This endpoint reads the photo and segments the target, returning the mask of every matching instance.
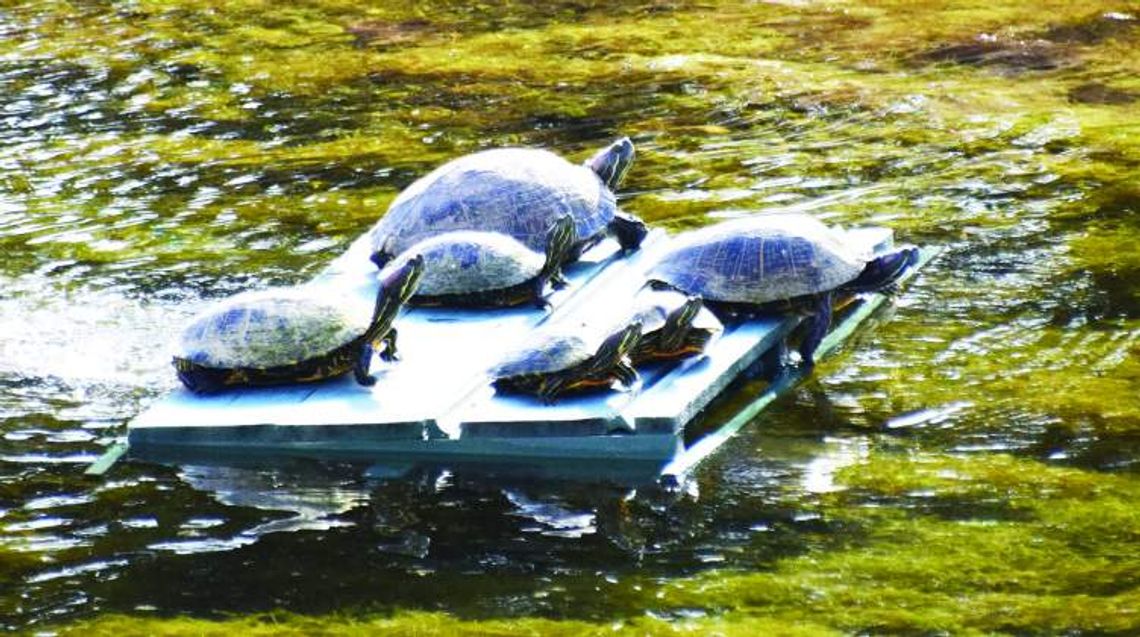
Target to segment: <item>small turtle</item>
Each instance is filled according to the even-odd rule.
[[[807,312],[809,316],[806,333],[799,347],[802,363],[809,367],[814,364],[813,354],[830,327],[833,303],[837,294],[852,294],[890,287],[918,258],[918,248],[906,247],[878,256],[863,252],[852,246],[844,233],[829,227],[810,216],[797,214],[761,215],[719,224],[691,232],[660,258],[649,272],[652,285],[701,296],[706,304],[723,319],[744,315],[792,312]]]
[[[408,302],[413,305],[428,306],[492,307],[533,302],[540,307],[548,306],[543,292],[548,281],[555,289],[565,286],[560,267],[574,243],[575,224],[572,216],[565,215],[553,223],[548,231],[545,256],[538,254],[511,236],[495,232],[477,231],[454,231],[432,237],[413,245],[409,252],[424,257],[425,270],[416,293]],[[398,257],[393,263],[401,263],[404,257]]]
[[[496,389],[502,391],[535,394],[548,404],[555,402],[561,394],[597,388],[609,388],[616,379],[629,388],[638,380],[637,372],[629,364],[628,355],[636,345],[641,335],[641,323],[633,322],[608,336],[596,347],[588,340],[577,334],[550,332],[538,334],[522,348],[507,355],[489,371]]]
[[[547,230],[555,220],[566,214],[573,215],[576,227],[575,244],[567,258],[572,261],[609,232],[615,235],[624,250],[637,249],[648,231],[645,224],[634,216],[619,211],[612,191],[621,181],[634,160],[634,146],[628,138],[622,138],[580,165],[575,165],[547,150],[519,148],[492,149],[464,156],[446,163],[407,187],[393,202],[386,213],[370,231],[373,261],[380,267],[415,244],[434,235],[457,230],[475,230],[497,232],[514,237],[536,253],[544,251]]]
[[[630,353],[631,364],[636,367],[652,363],[676,360],[700,354],[714,337],[723,332],[723,326],[713,313],[705,307],[702,298],[667,289],[659,290],[645,289],[635,297],[630,321],[641,322],[643,334],[637,345]]]
[[[370,321],[363,320],[363,313],[349,311],[354,301],[334,295],[321,295],[302,288],[242,294],[221,302],[198,316],[184,331],[173,364],[182,383],[195,393],[214,393],[232,386],[253,386],[308,382],[334,377],[352,370],[358,383],[368,386],[376,380],[368,373],[373,351],[383,345],[380,358],[392,361],[396,356],[396,330],[392,324],[401,307],[415,291],[424,268],[423,258],[416,256],[390,274],[381,282]]]

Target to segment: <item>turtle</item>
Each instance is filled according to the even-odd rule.
[[[575,245],[567,256],[567,263],[578,259],[586,249],[612,232],[625,252],[637,249],[648,232],[646,224],[636,217],[618,210],[613,191],[620,183],[634,161],[635,148],[627,136],[603,149],[579,166],[547,150],[530,148],[497,148],[466,155],[443,164],[402,191],[370,231],[371,259],[379,268],[421,240],[447,231],[472,230],[499,232],[513,237],[535,252],[543,252],[550,224],[565,214],[572,214],[576,227]]]
[[[642,337],[630,354],[631,364],[636,368],[647,364],[677,360],[700,354],[714,337],[723,332],[723,325],[711,311],[704,307],[703,299],[699,296],[685,294],[674,290],[645,288],[635,297],[629,320],[642,323]]]
[[[392,325],[401,307],[415,291],[424,269],[424,258],[415,255],[381,281],[370,320],[364,313],[349,311],[357,303],[339,293],[321,293],[314,288],[298,287],[240,294],[220,302],[198,315],[183,331],[173,362],[178,377],[187,388],[196,393],[208,394],[239,386],[260,386],[317,381],[352,371],[358,384],[369,386],[376,382],[369,369],[374,350],[384,346],[378,355],[387,362],[396,358],[396,330]]]
[[[637,382],[638,374],[629,363],[628,355],[635,347],[641,335],[641,323],[634,321],[601,339],[601,344],[595,346],[598,339],[591,340],[577,332],[547,330],[535,334],[520,348],[506,355],[488,371],[493,385],[499,392],[535,394],[547,404],[553,404],[562,394],[609,387],[616,379],[628,388]]]
[[[558,289],[566,285],[560,266],[574,241],[575,225],[573,217],[567,214],[554,221],[547,233],[545,256],[535,252],[511,236],[497,232],[479,231],[453,231],[431,237],[412,246],[408,251],[424,258],[425,270],[416,293],[408,302],[413,306],[482,307],[508,306],[531,302],[544,309],[549,304],[544,295],[546,283]],[[403,262],[402,255],[387,266]]]
[[[801,363],[809,369],[814,363],[814,354],[830,326],[834,299],[840,296],[891,288],[901,275],[918,260],[919,253],[916,247],[902,247],[877,256],[853,246],[843,231],[831,228],[813,217],[802,214],[769,214],[721,223],[688,233],[678,238],[677,243],[663,254],[649,270],[650,286],[659,289],[674,289],[686,294],[697,295],[724,321],[760,314],[799,312],[808,314],[805,334],[799,346]]]

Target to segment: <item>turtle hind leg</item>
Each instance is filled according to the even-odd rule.
[[[383,269],[386,264],[391,260],[391,256],[382,252],[378,251],[372,253],[369,258],[375,264],[378,269]]]
[[[184,372],[180,371],[176,374],[186,388],[198,395],[210,395],[219,393],[228,388],[223,379],[216,375],[206,372]]]
[[[184,359],[174,358],[171,364],[175,367],[177,376],[184,386],[192,392],[201,395],[216,394],[226,389],[227,385],[226,380],[227,374],[225,370],[217,370],[199,366]]]
[[[805,370],[810,370],[815,364],[814,354],[831,327],[833,293],[829,292],[826,293],[820,295],[815,312],[808,320],[807,331],[800,344],[799,351],[801,358],[801,363]]]

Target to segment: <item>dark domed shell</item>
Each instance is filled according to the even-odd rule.
[[[852,249],[842,231],[832,229],[809,215],[763,215],[719,224],[689,233],[661,258],[650,272],[650,278],[664,282],[686,293],[699,295],[706,300],[757,304],[809,295],[833,289],[855,279],[862,271],[871,256]]]
[[[547,230],[556,219],[569,213],[574,217],[579,242],[600,235],[613,218],[617,208],[614,196],[591,168],[570,162],[551,152],[539,149],[507,148],[483,151],[452,160],[415,182],[400,194],[371,232],[373,251],[395,256],[427,237],[453,230],[480,230],[510,235],[540,254],[544,249]]]
[[[545,256],[530,249],[512,237],[494,232],[460,231],[442,234],[417,243],[407,252],[422,255],[425,263],[425,269],[419,283],[418,294],[428,296],[464,293],[474,291],[508,287],[521,284],[535,278],[544,267]],[[398,258],[396,264],[403,260]]]
[[[199,365],[214,368],[266,368],[289,365],[297,362],[323,356],[361,336],[368,329],[369,317],[366,311],[351,312],[352,302],[329,295],[317,295],[301,289],[245,293],[220,302],[202,313],[186,328],[181,337],[177,356]]]
[[[583,338],[576,335],[560,333],[548,333],[539,335],[531,339],[522,347],[505,355],[501,361],[490,370],[492,377],[498,378],[561,371],[586,360],[594,353]]]

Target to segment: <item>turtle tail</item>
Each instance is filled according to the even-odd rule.
[[[917,263],[920,255],[917,247],[905,247],[883,255],[870,261],[856,278],[844,286],[845,289],[855,293],[877,291],[893,285],[912,266]]]

